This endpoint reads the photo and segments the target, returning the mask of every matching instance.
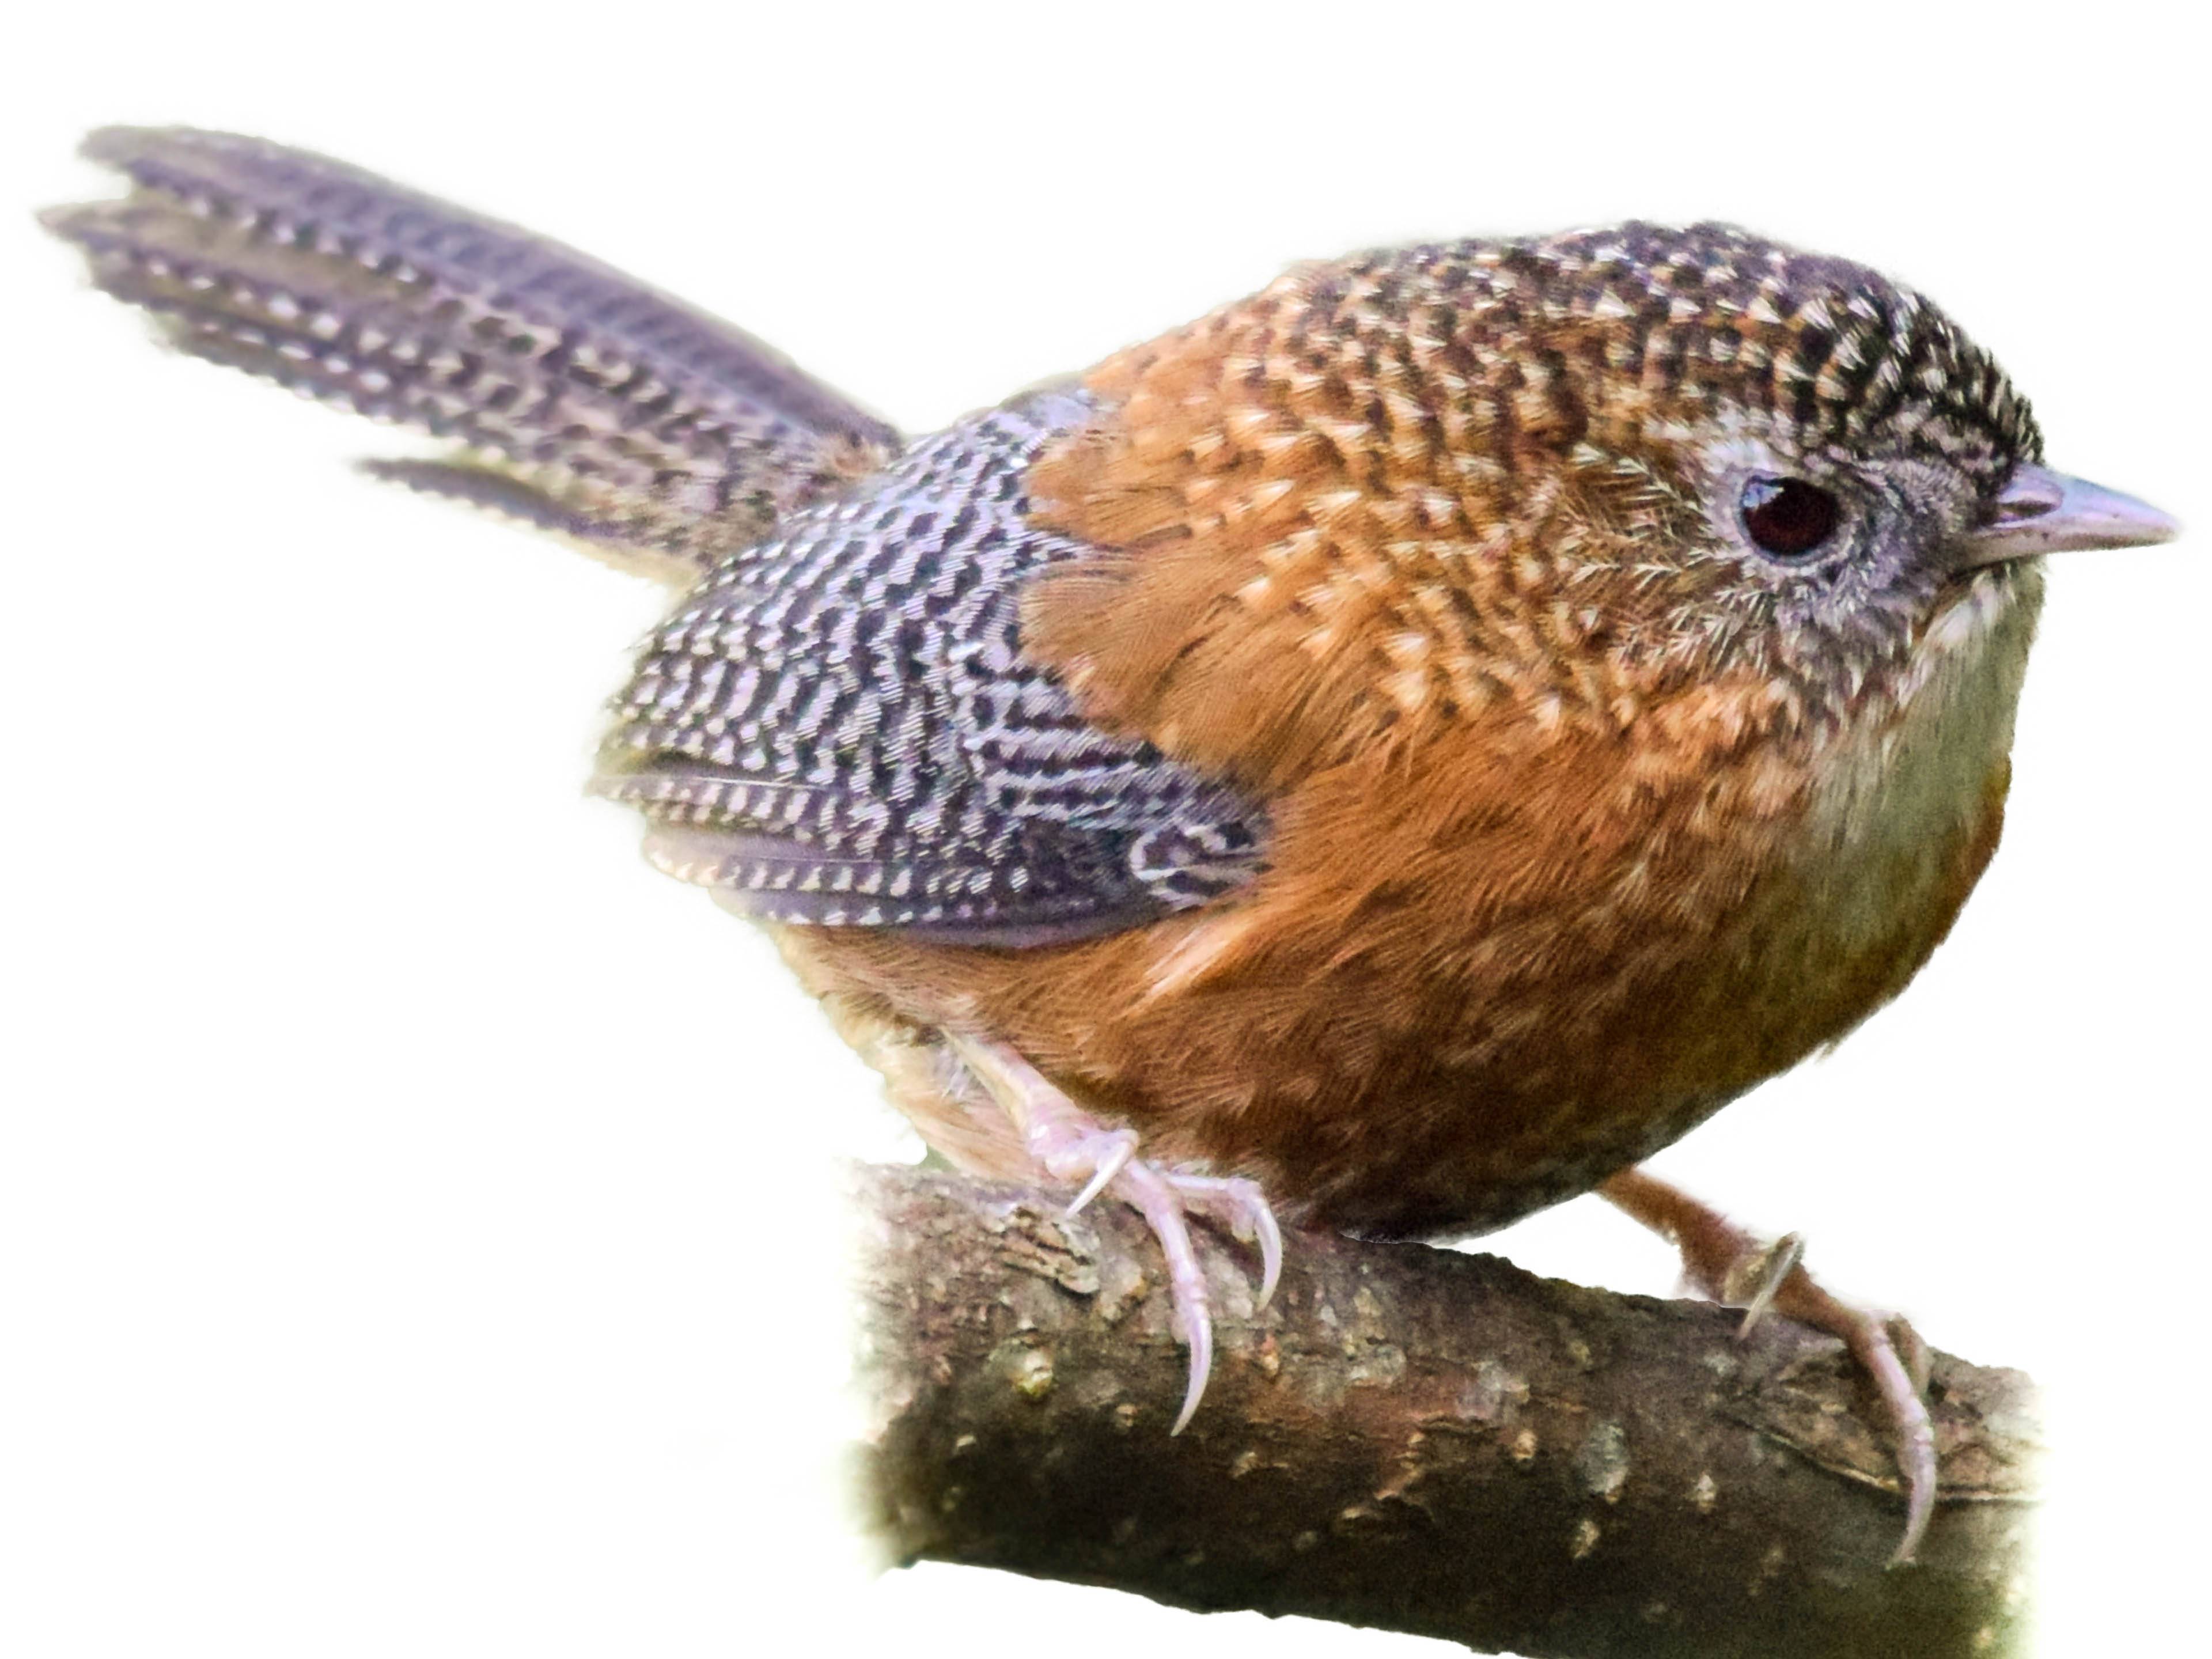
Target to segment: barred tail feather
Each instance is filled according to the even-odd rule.
[[[185,130],[110,128],[92,134],[84,153],[124,173],[133,188],[120,199],[50,210],[43,222],[87,252],[97,286],[156,315],[177,347],[363,413],[460,440],[474,452],[451,463],[381,463],[374,470],[436,493],[459,495],[593,541],[648,549],[696,568],[762,538],[781,516],[881,466],[902,442],[896,432],[748,336],[568,249],[321,157],[245,137]]]

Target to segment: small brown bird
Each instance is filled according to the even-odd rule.
[[[131,180],[127,198],[51,213],[109,292],[157,312],[180,348],[468,444],[453,461],[371,464],[382,475],[501,510],[696,582],[646,647],[605,741],[597,787],[645,813],[653,860],[763,924],[933,1148],[966,1170],[1060,1180],[1139,1207],[1164,1249],[1196,1408],[1212,1352],[1208,1293],[1186,1217],[1205,1213],[1260,1244],[1265,1293],[1280,1261],[1275,1217],[1378,1236],[1464,1237],[1594,1188],[1679,1242],[1698,1285],[1839,1333],[1875,1375],[1895,1418],[1910,1499],[1902,1559],[1928,1522],[1936,1464],[1909,1328],[1830,1298],[1796,1261],[1632,1167],[1724,1103],[1847,1031],[1903,988],[1943,937],[1997,844],[2016,703],[2049,551],[2164,541],[2177,527],[2148,506],[2046,469],[2031,412],[1990,357],[1920,295],[1865,269],[1714,224],[1420,245],[1297,268],[1254,297],[912,443],[746,337],[563,249],[323,159],[238,137],[113,129],[88,146]]]

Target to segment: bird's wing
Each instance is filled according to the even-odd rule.
[[[732,907],[772,921],[915,929],[951,942],[1003,945],[1053,943],[1123,927],[1231,891],[1261,867],[1266,830],[1261,811],[1142,742],[1103,731],[1083,716],[1060,683],[1022,653],[1018,597],[1026,577],[1091,550],[1029,524],[1024,476],[1041,445],[1089,413],[1084,393],[1045,390],[920,441],[868,486],[793,519],[776,540],[731,556],[649,641],[603,750],[599,790],[640,805],[656,823],[647,850],[665,870],[716,889]]]
[[[174,345],[359,411],[465,441],[477,453],[458,464],[400,463],[403,481],[595,539],[672,554],[699,568],[766,533],[779,519],[882,465],[901,445],[897,433],[743,332],[560,246],[322,157],[251,138],[186,130],[112,128],[91,135],[85,154],[124,173],[132,187],[125,198],[49,210],[46,225],[86,252],[100,288],[155,313]]]

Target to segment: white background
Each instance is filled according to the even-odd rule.
[[[4,1118],[0,1118],[0,1651],[12,1656],[722,1655],[799,1638],[817,1652],[951,1653],[1013,1638],[1076,1659],[1205,1637],[1216,1652],[1390,1656],[1412,1639],[1237,1616],[1204,1625],[1129,1598],[936,1567],[870,1579],[832,1499],[843,1350],[833,1158],[911,1147],[759,939],[641,863],[629,815],[579,798],[599,708],[661,596],[526,534],[349,476],[343,460],[407,442],[158,351],[28,224],[31,206],[105,189],[70,150],[98,122],[197,122],[316,147],[562,237],[738,321],[915,432],[1258,287],[1288,261],[1379,242],[1642,216],[1719,216],[1892,269],[1934,295],[1999,355],[2041,412],[2053,462],[2209,522],[2203,49],[2109,3],[2060,22],[1865,8],[1595,10],[1272,7],[1234,24],[1194,7],[1055,15],[613,8],[113,4],[16,17],[0,131],[0,281],[8,328],[0,714],[4,721]],[[2043,1583],[2053,1652],[2168,1648],[2197,1609],[2208,1440],[2202,1405],[2207,750],[2212,562],[2188,542],[2061,563],[2023,709],[2007,843],[1952,941],[1908,994],[1841,1048],[1727,1111],[1657,1166],[1758,1223],[1803,1229],[1830,1283],[1910,1310],[1936,1343],[2041,1378],[2054,1449]],[[1494,1241],[1524,1264],[1632,1290],[1671,1287],[1667,1251],[1586,1200]]]

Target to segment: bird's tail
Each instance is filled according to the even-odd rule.
[[[132,188],[124,198],[48,210],[43,223],[86,252],[98,287],[153,313],[175,346],[363,413],[463,441],[468,449],[449,460],[371,462],[370,470],[431,493],[457,496],[571,534],[702,565],[759,538],[784,514],[882,465],[902,441],[893,429],[744,333],[560,246],[322,157],[250,138],[182,129],[107,128],[90,135],[84,153],[125,174]]]

